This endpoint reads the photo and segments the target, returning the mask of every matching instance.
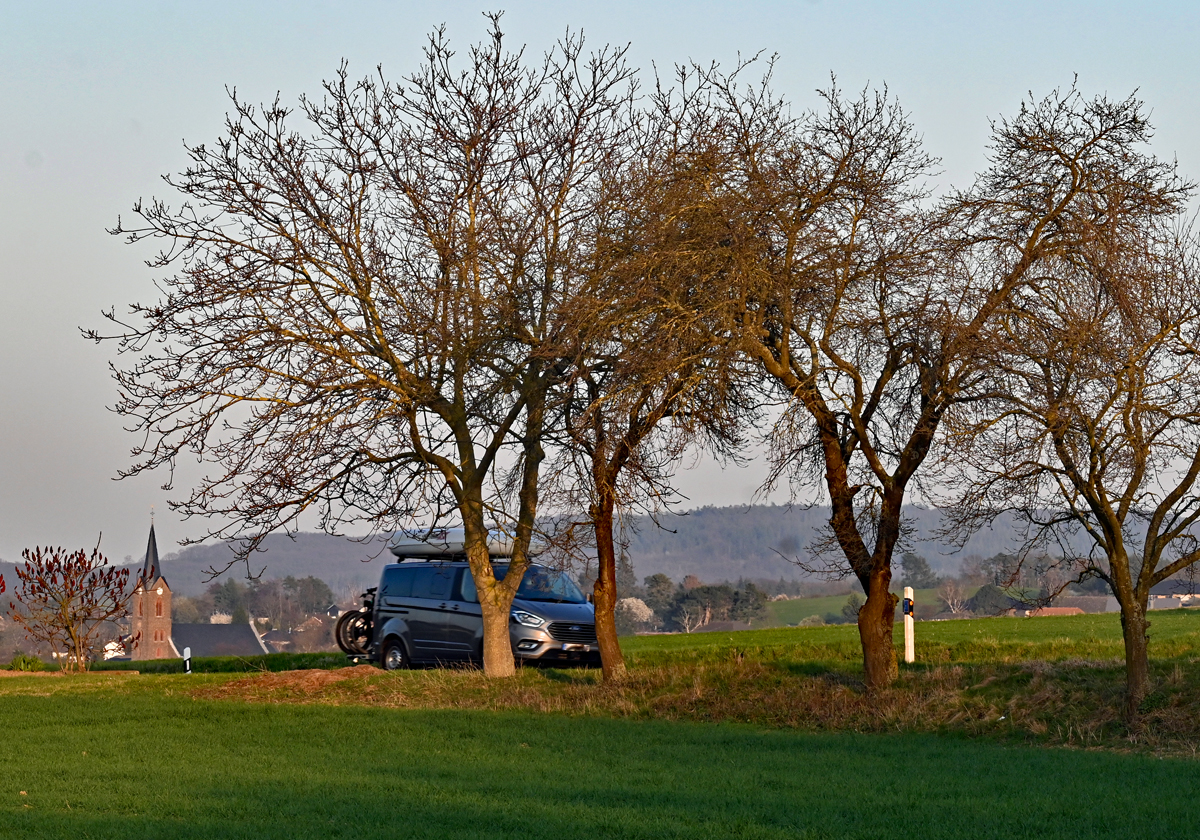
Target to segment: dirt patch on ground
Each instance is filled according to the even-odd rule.
[[[263,672],[243,677],[215,686],[198,689],[192,695],[207,699],[239,699],[272,702],[328,702],[337,703],[345,697],[361,696],[367,689],[367,680],[382,673],[377,669],[367,664],[332,670],[313,669],[278,672]]]
[[[380,674],[380,670],[368,665],[359,665],[333,670],[320,670],[314,669],[279,672],[270,672],[258,674],[235,681],[235,683],[249,683],[259,688],[272,689],[314,689],[349,680],[363,680]]]

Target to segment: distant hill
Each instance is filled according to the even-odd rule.
[[[704,507],[681,515],[660,517],[661,529],[646,516],[634,521],[637,532],[630,544],[629,555],[639,577],[662,572],[677,580],[690,573],[706,581],[738,578],[803,579],[806,575],[791,559],[809,560],[807,550],[829,519],[829,509],[773,506]],[[936,510],[911,508],[907,512],[915,531],[907,549],[924,556],[939,574],[958,573],[962,557],[974,554],[989,556],[1016,548],[1016,530],[1005,520],[974,535],[962,550],[934,537],[941,523],[941,514]]]
[[[778,506],[741,506],[733,507],[707,507],[659,519],[666,528],[659,528],[647,517],[637,518],[629,552],[638,578],[661,572],[678,581],[690,573],[706,581],[735,580],[739,577],[800,580],[808,576],[787,558],[804,557],[805,548],[828,517],[828,510]],[[301,532],[294,537],[270,536],[262,543],[265,550],[254,555],[250,562],[256,575],[262,568],[265,578],[314,575],[327,581],[336,592],[362,589],[376,584],[381,564],[390,561],[382,538],[368,545],[348,538]],[[224,543],[189,547],[163,557],[164,572],[176,593],[196,594],[207,587],[205,569],[232,559],[232,549]],[[913,546],[940,573],[957,572],[960,563],[951,546],[927,541],[940,523],[937,511],[912,509],[918,539]],[[998,529],[977,534],[963,553],[990,555],[1011,548],[1012,529]],[[244,567],[236,567],[221,578],[245,576]]]
[[[382,565],[392,559],[385,549],[387,543],[382,538],[370,543],[318,533],[299,533],[294,540],[285,535],[268,536],[263,544],[265,550],[252,555],[250,565],[253,573],[267,579],[271,578],[316,576],[329,584],[339,600],[352,600],[366,588],[377,583]],[[175,594],[189,596],[200,595],[210,584],[206,570],[211,567],[219,568],[235,557],[229,543],[214,543],[187,547],[162,556],[162,571]],[[8,582],[10,593],[0,596],[0,603],[6,604],[15,580],[12,563],[0,563],[0,572]],[[245,579],[246,566],[238,564],[215,580],[220,583],[230,578]],[[160,552],[168,546],[165,535],[160,534]],[[143,557],[138,557],[131,568],[140,569]]]
[[[283,535],[270,535],[262,543],[263,550],[250,556],[250,568],[253,574],[271,578],[316,576],[329,584],[340,601],[352,597],[378,582],[381,566],[393,560],[386,550],[386,539],[378,538],[372,542],[362,542],[352,538],[331,536],[320,533],[299,533],[293,538]],[[206,570],[213,567],[220,568],[234,558],[233,548],[226,542],[187,547],[162,557],[163,572],[175,593],[187,595],[200,594],[210,583]],[[246,567],[240,563],[216,579],[219,583],[229,578],[245,579]]]
[[[683,514],[661,517],[661,529],[645,516],[637,519],[628,552],[638,578],[661,572],[678,581],[690,573],[707,582],[745,578],[801,580],[808,576],[789,559],[807,557],[806,550],[828,518],[828,509],[764,506],[704,507]],[[252,571],[267,578],[314,575],[328,582],[340,599],[349,599],[378,581],[381,566],[391,560],[382,537],[370,543],[315,533],[301,533],[292,538],[282,535],[268,537],[251,560]],[[976,534],[961,551],[933,537],[942,520],[939,511],[912,507],[907,512],[915,531],[908,548],[925,557],[938,574],[957,574],[963,557],[973,554],[988,556],[1014,549],[1016,532],[1011,523],[1003,521]],[[197,595],[208,585],[205,570],[233,559],[232,547],[225,543],[191,546],[163,556],[163,571],[176,594]],[[246,568],[238,566],[218,578],[244,577]],[[0,571],[12,582],[11,564],[0,564]],[[160,533],[160,546],[166,548],[168,537]]]

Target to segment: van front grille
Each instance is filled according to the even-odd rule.
[[[592,644],[596,643],[595,625],[590,623],[554,622],[548,626],[548,633],[556,640],[562,642],[587,643]]]

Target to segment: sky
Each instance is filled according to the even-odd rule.
[[[834,73],[844,90],[887,86],[909,113],[943,170],[936,187],[967,184],[985,164],[990,120],[1015,113],[1023,98],[1077,82],[1082,92],[1122,98],[1135,91],[1152,109],[1156,155],[1177,159],[1181,173],[1200,179],[1200,2],[1085,3],[705,2],[506,3],[208,2],[203,4],[115,2],[37,4],[0,0],[0,560],[12,562],[31,545],[93,546],[102,532],[102,549],[114,559],[141,555],[153,506],[162,550],[206,530],[204,522],[181,522],[166,505],[200,474],[195,464],[181,464],[174,492],[162,489],[165,473],[114,482],[136,440],[109,409],[117,395],[108,368],[114,348],[84,341],[79,328],[102,326],[101,311],[157,298],[144,250],[105,233],[141,197],[175,198],[159,179],[186,166],[184,143],[214,142],[220,135],[232,87],[246,100],[295,102],[300,93],[316,93],[344,59],[353,77],[382,70],[392,80],[415,68],[428,32],[442,22],[461,49],[485,35],[484,11],[502,9],[505,37],[539,55],[568,29],[582,30],[591,44],[629,44],[631,61],[645,76],[691,60],[731,65],[740,55],[777,54],[776,89],[803,110]],[[691,506],[748,504],[764,475],[761,460],[740,469],[689,461],[678,477]]]

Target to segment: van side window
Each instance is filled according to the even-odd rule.
[[[440,566],[435,568],[432,580],[431,593],[430,597],[436,599],[442,600],[450,598],[452,587],[457,570],[452,567]]]
[[[381,596],[392,597],[408,597],[412,596],[413,580],[413,574],[417,569],[410,567],[396,567],[385,569]]]
[[[461,576],[457,596],[455,600],[471,603],[478,603],[477,591],[470,567],[461,569]]]
[[[413,569],[412,597],[440,600],[449,598],[455,570],[451,567],[436,565],[427,565]]]

